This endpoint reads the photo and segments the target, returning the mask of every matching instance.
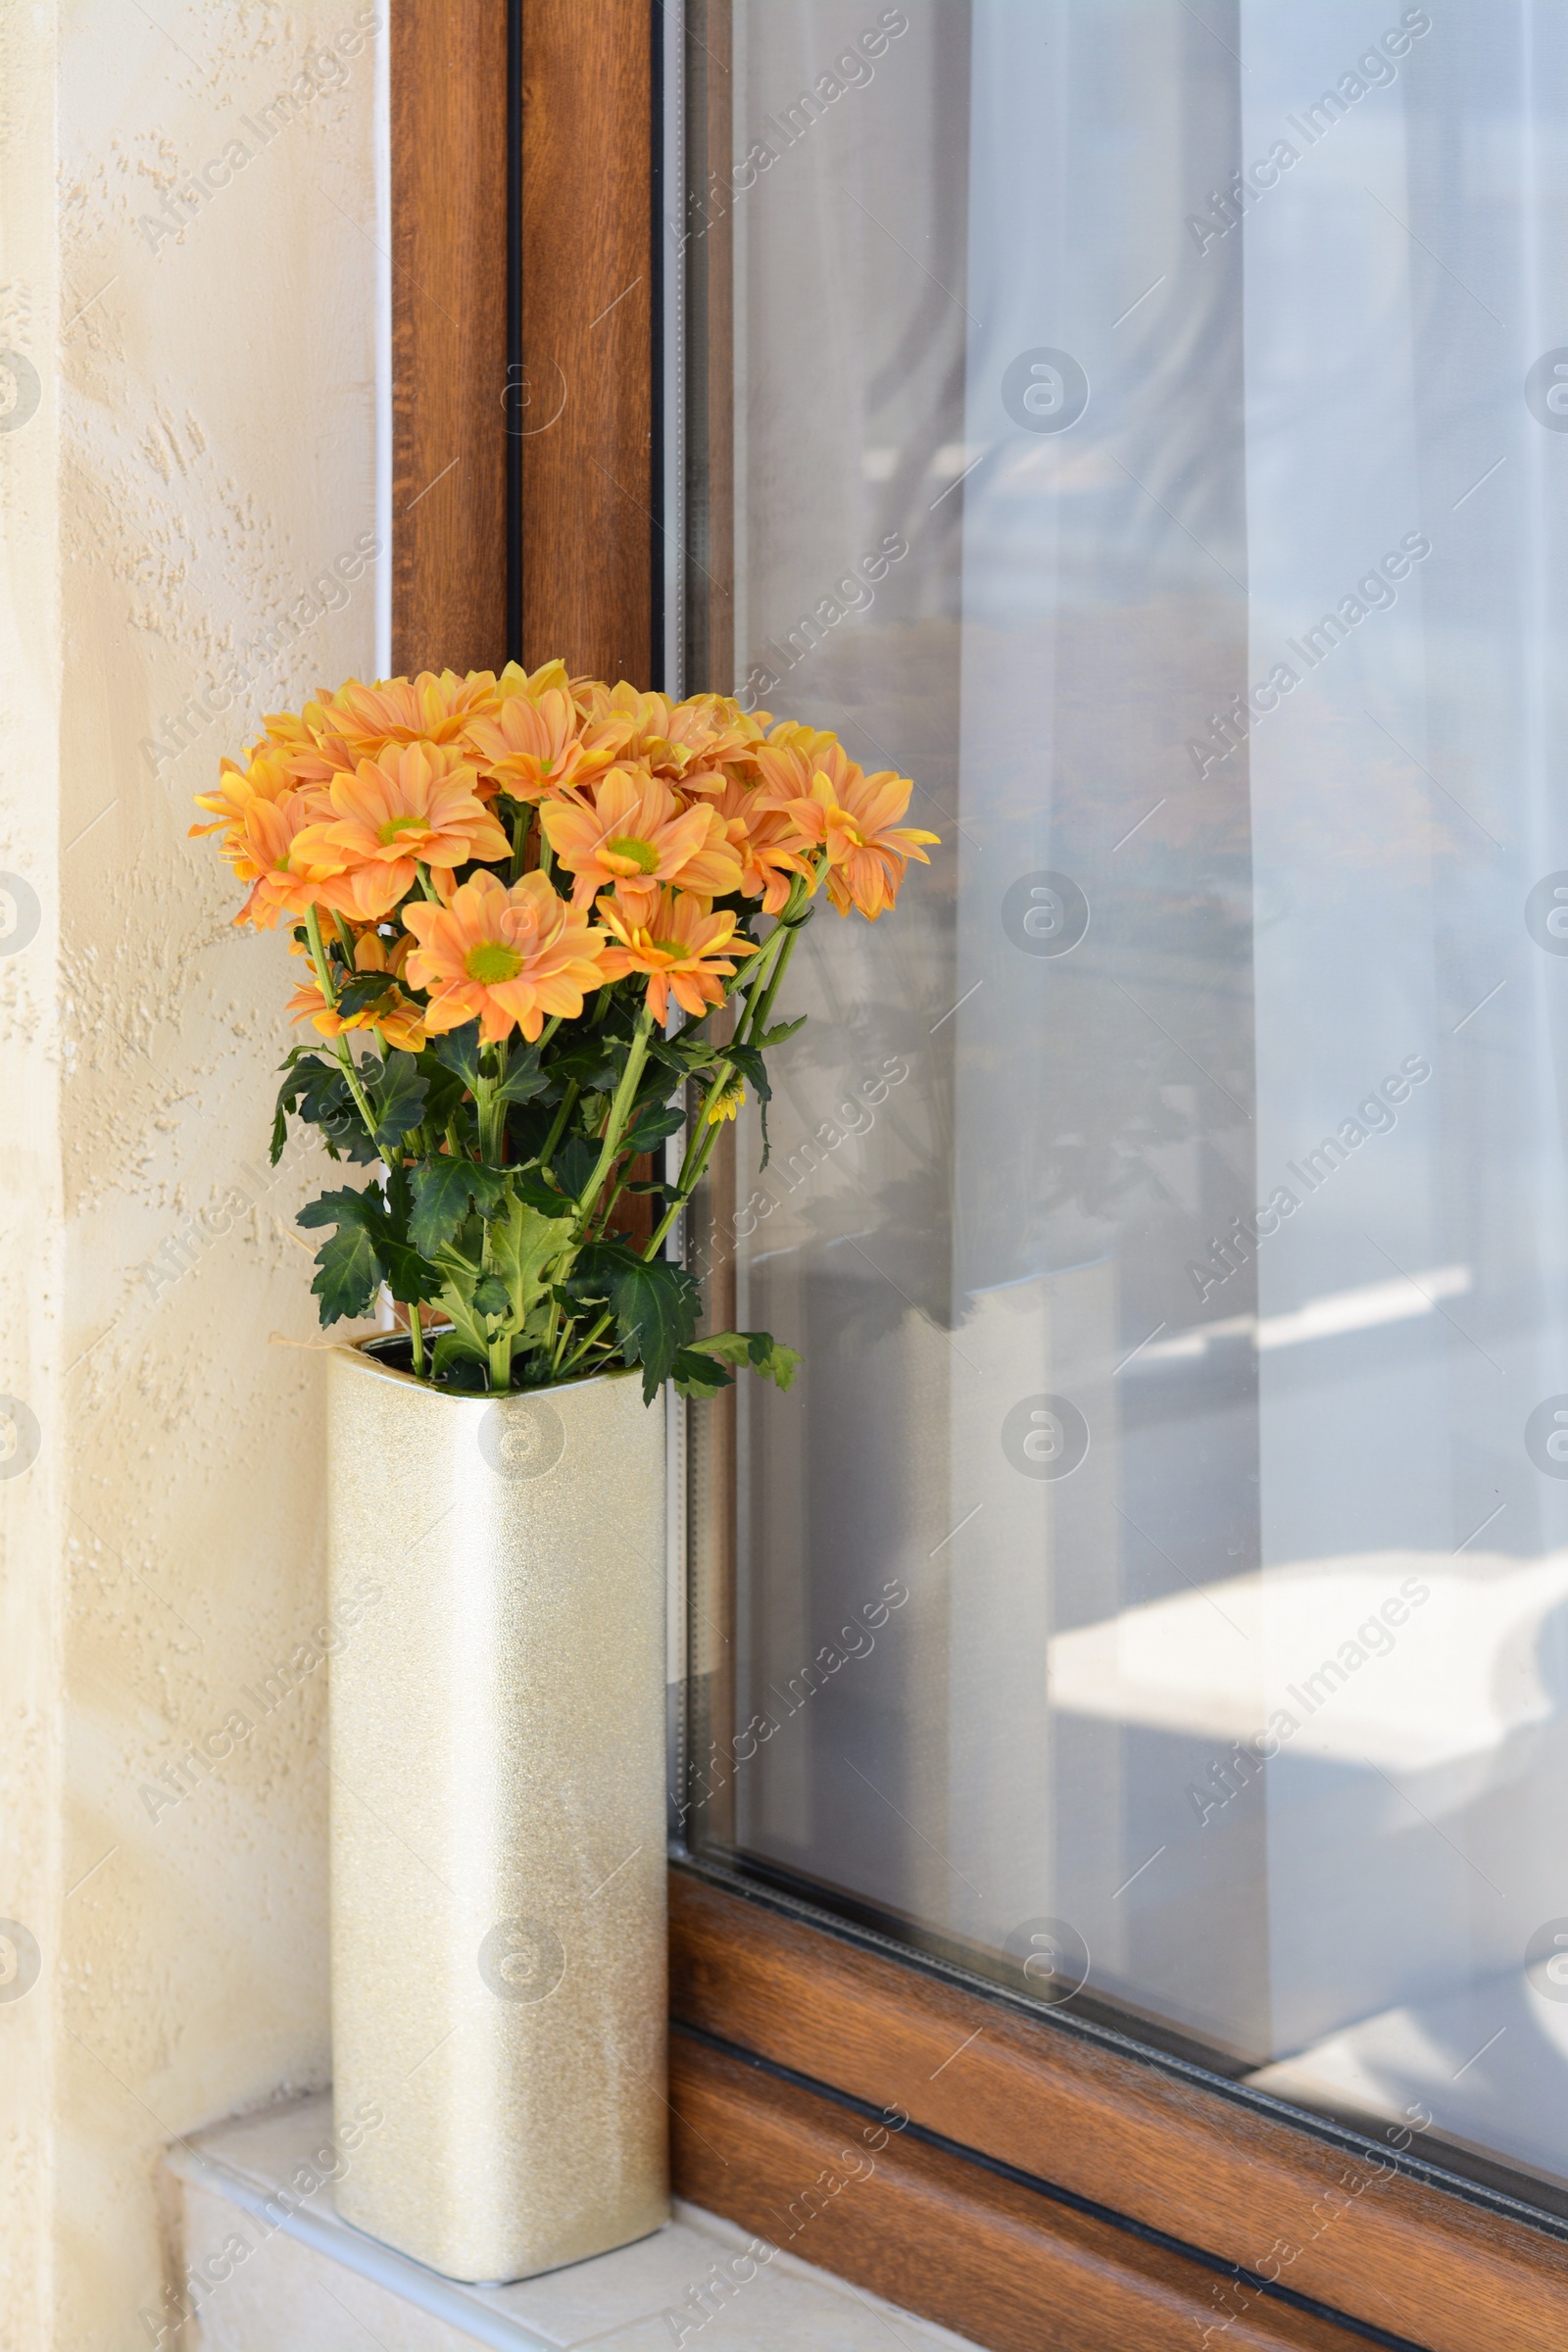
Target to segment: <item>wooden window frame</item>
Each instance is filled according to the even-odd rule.
[[[1328,2352],[1368,2340],[1446,2352],[1555,2352],[1568,2338],[1568,2229],[1494,2186],[1460,2180],[1427,2158],[1308,2118],[1064,2008],[1044,2012],[1024,1999],[736,1873],[679,1855],[670,1869],[673,2176],[680,2192],[811,2261],[1000,2351],[1139,2352],[1193,2342]],[[667,263],[655,220],[662,0],[396,0],[392,9],[393,667],[490,667],[563,654],[576,670],[657,678],[662,658],[657,329]],[[708,482],[693,522],[710,557],[686,634],[696,663],[723,634],[725,485]],[[710,347],[687,373],[687,407],[710,416],[729,399]],[[687,19],[711,54],[724,12],[691,0]],[[718,120],[687,125],[691,142],[723,135]]]

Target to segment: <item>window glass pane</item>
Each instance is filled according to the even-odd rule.
[[[745,0],[702,12],[687,253],[701,340],[686,369],[700,440],[691,646],[750,706],[837,727],[855,759],[917,780],[910,818],[944,837],[886,923],[815,919],[791,973],[808,1027],[779,1054],[769,1164],[754,1119],[703,1248],[736,1313],[806,1350],[796,1389],[736,1393],[733,1617],[695,1638],[708,1709],[687,1833],[1035,1992],[1093,2006],[1300,2105],[1418,2133],[1448,2162],[1530,2172],[1548,2202],[1568,2177],[1568,1371],[1561,1035],[1568,985],[1568,833],[1559,771],[1568,470],[1568,15],[1547,5],[1448,12],[1282,0]]]

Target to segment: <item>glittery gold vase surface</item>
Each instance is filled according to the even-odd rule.
[[[333,1615],[343,1631],[330,1666],[331,1935],[334,2095],[340,2117],[376,2113],[336,2190],[339,2213],[361,2230],[455,2278],[495,2281],[524,2277],[632,2241],[666,2219],[664,1781],[665,1406],[644,1407],[638,1375],[603,1376],[549,1391],[493,1397],[438,1391],[381,1363],[361,1345],[328,1355],[330,1559]]]

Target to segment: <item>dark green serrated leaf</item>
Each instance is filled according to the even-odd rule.
[[[477,1091],[479,1072],[478,1025],[476,1021],[441,1035],[433,1041],[434,1052],[442,1065],[459,1077],[470,1094]]]
[[[442,1275],[416,1250],[405,1242],[383,1237],[377,1243],[378,1252],[386,1265],[385,1278],[394,1299],[405,1304],[435,1299],[442,1291]]]
[[[339,987],[336,1004],[337,1010],[345,1019],[357,1014],[386,996],[394,984],[388,975],[383,973],[357,974]]]
[[[379,1191],[374,1188],[362,1192],[342,1188],[324,1193],[303,1206],[297,1213],[296,1222],[308,1229],[328,1224],[353,1227],[370,1234],[378,1233],[385,1225],[385,1203]]]
[[[579,1199],[597,1164],[599,1153],[597,1146],[578,1134],[570,1132],[558,1147],[553,1155],[553,1172],[563,1192],[574,1200]]]
[[[673,1360],[671,1376],[676,1392],[683,1396],[701,1399],[710,1397],[733,1386],[733,1375],[710,1354],[693,1350],[678,1350]]]
[[[556,1112],[546,1094],[525,1104],[508,1105],[505,1130],[510,1164],[526,1167],[536,1162],[553,1128]]]
[[[509,1305],[509,1292],[506,1284],[497,1274],[486,1274],[476,1283],[472,1296],[472,1304],[477,1312],[488,1317],[498,1317],[506,1313]]]
[[[590,1036],[558,1052],[552,1051],[552,1076],[574,1082],[585,1092],[597,1089],[612,1092],[624,1049],[617,1052],[618,1041]]]
[[[338,1319],[367,1314],[385,1276],[385,1266],[368,1234],[359,1225],[345,1224],[317,1251],[316,1262],[319,1270],[311,1286],[319,1302],[319,1321],[323,1327]]]
[[[605,1279],[623,1355],[628,1363],[642,1363],[644,1399],[649,1403],[671,1372],[676,1355],[691,1342],[701,1310],[701,1290],[689,1274],[667,1259],[645,1260],[619,1244],[599,1243],[582,1251],[578,1264],[583,1275]]]
[[[312,1054],[301,1058],[292,1074],[296,1085],[297,1116],[320,1129],[330,1157],[345,1156],[362,1165],[376,1159],[378,1151],[367,1132],[358,1104],[354,1102],[339,1062]],[[287,1101],[288,1085],[286,1081],[278,1102]]]
[[[771,1089],[763,1059],[758,1048],[751,1045],[732,1044],[724,1049],[724,1057],[745,1076],[761,1103],[771,1100]]]
[[[506,1174],[517,1198],[547,1216],[558,1217],[570,1213],[575,1207],[575,1196],[568,1196],[548,1184],[535,1173],[510,1168]]]
[[[718,1058],[719,1050],[709,1040],[682,1032],[673,1037],[656,1039],[650,1046],[650,1057],[685,1077],[710,1066]]]
[[[427,1088],[415,1055],[391,1050],[382,1063],[369,1056],[362,1066],[362,1077],[375,1116],[374,1140],[383,1152],[390,1152],[422,1119]]]
[[[751,1085],[757,1100],[762,1147],[760,1168],[765,1171],[770,1159],[770,1144],[768,1128],[768,1105],[772,1098],[772,1092],[760,1052],[754,1046],[731,1045],[724,1050],[726,1057]]]
[[[495,1100],[507,1103],[523,1103],[543,1093],[551,1081],[541,1068],[539,1052],[536,1047],[528,1047],[519,1052],[514,1050],[509,1061],[505,1076],[496,1091]]]
[[[679,1105],[654,1105],[638,1111],[634,1124],[623,1139],[622,1150],[633,1154],[650,1152],[685,1124],[685,1112]]]
[[[362,1165],[379,1156],[378,1149],[368,1134],[359,1108],[350,1093],[340,1064],[308,1052],[291,1056],[278,1096],[273,1131],[274,1163],[278,1146],[279,1125],[290,1112],[320,1130],[330,1157],[346,1156]]]
[[[413,1173],[413,1207],[408,1229],[413,1248],[429,1258],[451,1242],[469,1211],[469,1201],[476,1202],[481,1212],[500,1203],[506,1184],[501,1172],[465,1159],[442,1156],[422,1163]]]

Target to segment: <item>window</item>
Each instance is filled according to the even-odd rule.
[[[695,1852],[1039,2001],[1093,2018],[1301,2111],[1418,2146],[1455,2176],[1568,2215],[1568,1422],[1560,1048],[1568,983],[1568,856],[1558,765],[1568,414],[1561,156],[1568,137],[1568,24],[1558,12],[1136,0],[708,1],[687,14],[683,209],[666,187],[667,317],[683,319],[684,680],[839,729],[856,759],[916,779],[913,816],[944,836],[875,946],[824,910],[794,964],[810,1024],[783,1058],[765,1170],[754,1115],[690,1242],[722,1320],[768,1327],[807,1352],[798,1387],[696,1410],[687,1834]]]

